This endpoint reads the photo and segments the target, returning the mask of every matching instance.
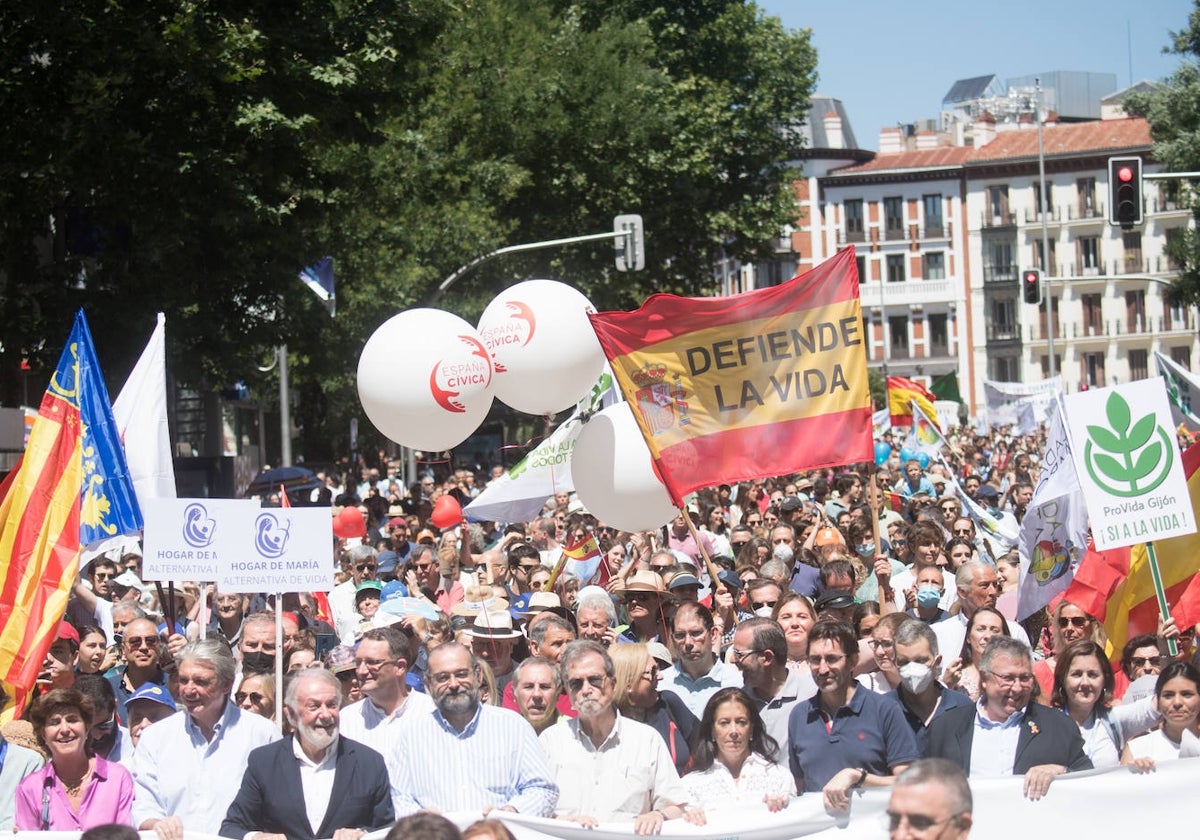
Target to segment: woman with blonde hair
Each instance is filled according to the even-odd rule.
[[[1057,663],[1057,656],[1073,642],[1088,639],[1105,648],[1107,640],[1102,624],[1079,607],[1062,599],[1050,613],[1049,630],[1051,649],[1043,660],[1034,662],[1033,672],[1041,689],[1041,698],[1048,698],[1052,695],[1055,685],[1055,671]]]
[[[682,774],[690,761],[691,755],[689,746],[699,728],[699,721],[673,692],[660,693],[657,688],[659,679],[659,665],[649,652],[647,644],[623,644],[612,645],[608,650],[614,665],[614,704],[622,715],[651,726],[663,737],[677,770]]]

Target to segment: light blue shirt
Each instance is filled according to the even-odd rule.
[[[985,699],[981,699],[977,705],[970,761],[970,777],[995,777],[1012,775],[1025,709],[1019,709],[1002,722],[991,721],[983,712]]]
[[[0,831],[9,832],[13,829],[16,791],[21,779],[43,768],[44,762],[41,756],[33,750],[9,743],[5,751],[3,765],[0,769]]]
[[[515,712],[481,703],[470,723],[460,733],[437,711],[416,716],[400,733],[397,743],[398,755],[391,757],[388,763],[396,768],[391,790],[397,819],[427,807],[444,812],[480,812],[487,808],[509,807],[523,814],[546,817],[553,815],[559,792],[532,726]]]
[[[686,673],[678,663],[662,672],[658,689],[673,691],[698,719],[702,718],[707,701],[723,687],[742,687],[743,681],[740,670],[734,666],[718,660],[708,672],[694,679]]]
[[[150,726],[142,734],[134,754],[133,771],[135,790],[133,824],[136,829],[143,821],[178,816],[186,832],[218,834],[223,820],[240,787],[250,751],[278,739],[280,735],[273,723],[260,716],[243,712],[228,700],[209,743],[188,712],[172,715]]]

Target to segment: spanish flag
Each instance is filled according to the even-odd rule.
[[[588,316],[647,443],[657,471],[677,507],[688,493],[705,486],[873,459],[873,444],[865,346],[854,251],[851,246],[816,268],[781,285],[721,298],[688,298],[656,293],[634,312],[601,313]]]
[[[0,679],[10,687],[18,710],[34,685],[47,652],[56,635],[78,568],[81,546],[100,545],[110,539],[139,531],[142,521],[86,320],[81,310],[42,402],[22,459],[0,488]]]
[[[579,577],[583,585],[605,585],[610,578],[607,567],[602,561],[602,553],[593,534],[589,533],[579,539],[569,541],[561,546],[565,561],[565,570]]]
[[[1140,543],[1132,546],[1101,551],[1089,550],[1082,559],[1070,586],[1064,594],[1065,600],[1103,621],[1108,640],[1108,655],[1113,662],[1119,661],[1125,641],[1137,635],[1156,632],[1159,612],[1146,546]],[[1176,624],[1182,631],[1200,622],[1200,538],[1199,533],[1156,541],[1155,548],[1163,585]],[[1200,511],[1200,444],[1194,444],[1183,453],[1183,463],[1193,509]]]
[[[930,420],[937,424],[938,418],[932,402],[937,399],[921,384],[905,377],[888,376],[886,383],[892,425],[913,425],[913,413],[911,403],[916,403]]]

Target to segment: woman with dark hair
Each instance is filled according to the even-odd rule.
[[[1088,638],[1070,643],[1058,657],[1051,705],[1062,709],[1079,726],[1087,755],[1097,769],[1122,764],[1132,764],[1134,760],[1128,746],[1129,739],[1149,731],[1159,718],[1150,697],[1128,705],[1112,706],[1115,676],[1103,647]]]
[[[85,626],[79,631],[80,639],[80,646],[75,671],[79,674],[103,674],[117,663],[116,647],[109,647],[105,632],[97,626]]]
[[[995,635],[1011,636],[1006,620],[996,609],[988,607],[980,607],[972,616],[968,622],[963,644],[958,658],[948,664],[942,676],[942,681],[945,686],[966,693],[974,701],[978,701],[981,693],[981,680],[978,665],[988,641]]]
[[[975,548],[973,542],[961,537],[953,537],[944,544],[944,553],[948,560],[948,567],[952,573],[969,560],[975,559]]]
[[[1155,762],[1179,758],[1200,756],[1200,670],[1189,663],[1177,661],[1165,666],[1159,675],[1155,688],[1155,704],[1162,717],[1161,728],[1130,741],[1129,748],[1138,767],[1146,769],[1153,768]]]
[[[684,815],[685,820],[698,826],[706,823],[705,809],[743,808],[762,802],[772,812],[783,810],[795,792],[795,783],[790,771],[769,759],[778,745],[767,733],[756,705],[741,688],[722,688],[707,703],[693,747],[693,770],[682,779],[689,792],[688,803],[705,803],[690,808]]]
[[[91,701],[76,689],[54,689],[37,699],[29,714],[38,742],[49,752],[50,760],[43,769],[24,778],[17,788],[14,824],[17,830],[78,831],[109,823],[130,824],[134,787],[130,772],[123,767],[92,754],[88,737],[94,712]]]

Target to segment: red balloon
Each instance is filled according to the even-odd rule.
[[[429,521],[442,531],[455,526],[462,522],[463,516],[461,505],[453,495],[443,493],[435,502]]]
[[[366,524],[363,514],[356,507],[348,506],[338,512],[333,519],[333,531],[336,536],[345,539],[366,537]]]

